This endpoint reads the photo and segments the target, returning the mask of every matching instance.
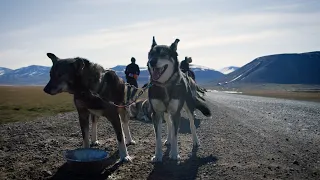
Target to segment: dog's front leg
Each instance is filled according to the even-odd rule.
[[[177,112],[171,115],[172,124],[172,128],[171,129],[172,133],[171,144],[171,148],[169,157],[174,160],[176,160],[180,159],[180,157],[178,151],[178,145],[177,138],[180,122],[181,115],[180,111]]]
[[[83,146],[84,148],[88,148],[90,147],[89,144],[89,112],[86,110],[82,109],[78,109],[79,120],[82,134],[83,140]]]
[[[162,121],[163,113],[158,112],[154,112],[152,115],[152,119],[153,121],[155,134],[156,140],[155,156],[152,157],[151,161],[154,162],[161,162],[162,160],[163,153],[162,152],[161,132]]]
[[[97,122],[99,118],[98,116],[91,114],[90,117],[91,115],[92,127],[91,142],[91,146],[98,146],[100,144],[97,137],[97,123],[99,122]]]
[[[124,136],[123,132],[120,118],[118,113],[111,113],[113,114],[109,114],[107,118],[108,119],[110,120],[113,127],[115,131],[118,143],[118,147],[119,151],[120,161],[122,161],[126,162],[131,161],[131,157],[128,155],[127,148],[125,143]]]
[[[167,139],[166,139],[164,144],[166,145],[170,145],[171,144],[172,136],[172,123],[170,118],[170,114],[168,113],[164,113],[164,118],[166,122],[167,128]]]
[[[132,138],[129,127],[129,114],[127,110],[122,108],[123,109],[118,110],[119,112],[122,123],[123,131],[125,135],[125,139],[126,145],[132,145],[137,143],[132,139]]]

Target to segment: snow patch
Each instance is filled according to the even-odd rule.
[[[222,91],[222,92],[230,94],[241,94],[243,92],[231,91]]]
[[[240,75],[228,82],[232,82],[240,78],[243,74]]]
[[[238,69],[238,67],[230,66],[228,67],[226,67],[219,70],[219,72],[223,73],[224,74],[228,74]]]

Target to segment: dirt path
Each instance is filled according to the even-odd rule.
[[[162,150],[166,152],[162,164],[151,164],[150,160],[154,153],[155,145],[155,139],[152,124],[136,121],[131,121],[130,125],[133,137],[138,143],[128,147],[129,154],[134,157],[133,162],[109,167],[100,177],[76,177],[67,172],[62,155],[64,150],[79,147],[81,143],[81,135],[76,113],[68,113],[44,119],[38,119],[32,122],[8,124],[0,127],[0,179],[128,179],[320,179],[320,160],[319,131],[315,131],[320,125],[309,118],[318,116],[317,112],[313,112],[311,107],[306,107],[300,113],[309,113],[304,117],[308,119],[310,127],[301,134],[292,135],[294,132],[283,131],[286,127],[283,116],[279,121],[269,114],[262,111],[258,113],[251,106],[245,107],[246,99],[236,99],[237,95],[212,94],[209,94],[211,108],[214,114],[212,120],[199,115],[196,121],[197,132],[202,145],[197,149],[192,150],[192,141],[188,121],[183,118],[178,140],[180,153],[182,160],[178,163],[169,160],[167,147],[163,146]],[[98,137],[102,144],[99,148],[105,149],[111,153],[113,161],[118,158],[116,143],[113,129],[106,119],[99,120]],[[244,104],[237,108],[231,104],[239,101]],[[163,140],[165,137],[165,128],[163,124]],[[304,128],[299,124],[290,123],[299,127]],[[286,117],[290,119],[294,115],[290,114]],[[285,111],[287,107],[278,110]],[[280,126],[276,128],[268,128],[273,126]],[[314,126],[310,125],[312,121]]]

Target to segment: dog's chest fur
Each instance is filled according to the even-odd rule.
[[[149,90],[149,97],[150,103],[154,111],[167,112],[175,112],[182,108],[185,99],[183,98],[186,94],[188,90],[185,82],[183,78],[181,78],[175,83],[170,84],[172,85],[163,86],[153,85]]]

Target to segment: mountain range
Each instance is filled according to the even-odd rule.
[[[24,67],[17,69],[13,70],[8,68],[0,67],[0,85],[44,85],[48,82],[49,78],[49,72],[51,67],[35,65],[29,65],[31,66]],[[191,69],[195,72],[198,83],[204,83],[219,79],[225,75],[220,72],[210,68],[202,66],[190,64]],[[140,67],[140,75],[138,81],[141,85],[149,81],[149,75],[148,71],[146,67]],[[111,68],[121,77],[124,78],[125,76],[124,72],[126,65],[119,65]]]
[[[261,83],[284,84],[320,84],[320,51],[313,51],[315,52],[295,53],[276,54],[259,57],[241,67],[230,66],[220,69],[219,71],[203,66],[191,64],[190,67],[195,73],[197,83],[211,86],[220,85],[242,83],[253,83],[257,84]],[[51,67],[34,65],[24,67],[14,70],[2,67],[0,67],[0,85],[45,85],[49,79],[49,72]],[[141,85],[145,83],[149,80],[149,74],[146,67],[140,67],[141,72],[139,77],[138,82]],[[119,65],[112,68],[120,77],[124,78],[125,65]]]
[[[276,54],[259,57],[255,59],[249,63],[234,71],[226,75],[221,79],[219,80],[219,84],[242,83],[250,83],[257,84],[262,83],[285,84],[320,84],[320,51],[313,51],[315,52],[296,53]]]

